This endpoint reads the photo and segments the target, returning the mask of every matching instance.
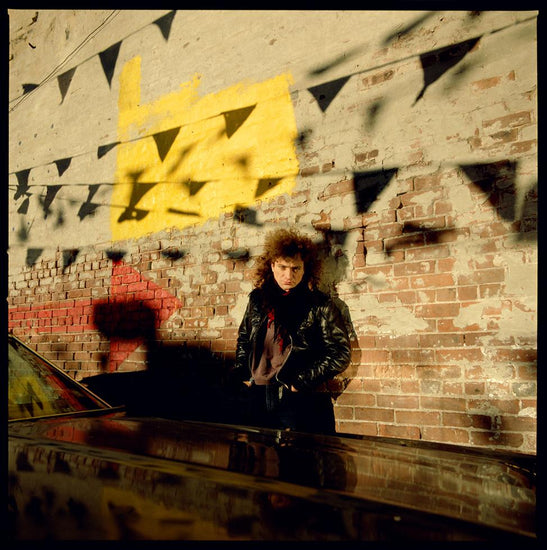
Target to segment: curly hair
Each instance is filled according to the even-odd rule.
[[[255,271],[255,287],[259,288],[273,280],[273,275],[271,266],[274,261],[279,258],[294,258],[299,255],[304,263],[304,274],[303,281],[306,282],[311,289],[316,289],[319,285],[321,266],[321,261],[318,255],[318,251],[316,246],[310,238],[301,234],[297,231],[293,229],[279,229],[271,232],[266,236],[264,253],[258,258]]]

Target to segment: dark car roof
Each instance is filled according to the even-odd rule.
[[[533,457],[517,454],[484,452],[450,446],[380,438],[323,436],[186,421],[146,418],[130,418],[121,413],[111,413],[106,415],[18,422],[9,426],[12,442],[59,450],[109,461],[129,463],[150,471],[159,471],[176,476],[202,476],[226,486],[273,491],[297,498],[327,503],[335,507],[362,504],[391,507],[392,511],[407,510],[528,536],[535,536],[535,461]]]

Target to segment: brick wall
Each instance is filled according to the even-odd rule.
[[[320,244],[324,260],[323,287],[337,296],[348,315],[353,337],[353,361],[341,384],[335,407],[338,431],[535,452],[537,376],[536,355],[537,201],[535,18],[534,12],[385,12],[359,12],[359,16],[315,13],[319,27],[306,32],[309,43],[323,44],[346,31],[347,43],[335,42],[339,57],[317,47],[311,53],[300,43],[302,14],[263,13],[243,45],[237,31],[253,15],[206,17],[198,12],[176,12],[168,40],[159,39],[145,26],[165,13],[143,11],[122,14],[135,30],[130,41],[120,22],[89,47],[91,55],[124,38],[116,66],[142,55],[140,89],[145,103],[187,81],[185,62],[169,63],[170,52],[182,48],[202,71],[210,89],[221,90],[244,78],[260,81],[291,68],[290,102],[294,111],[296,167],[293,186],[276,194],[276,179],[250,202],[224,205],[215,215],[203,215],[198,223],[162,227],[160,222],[133,238],[116,236],[115,227],[140,220],[120,221],[116,195],[92,196],[89,185],[102,184],[105,174],[120,174],[120,157],[103,157],[77,163],[77,150],[88,151],[123,136],[106,127],[118,116],[105,97],[79,112],[70,97],[87,84],[104,88],[104,73],[83,56],[75,75],[87,71],[89,81],[74,79],[60,107],[56,86],[44,84],[10,113],[10,260],[8,286],[9,328],[80,381],[101,373],[128,372],[147,368],[151,350],[169,350],[225,368],[233,360],[237,331],[252,284],[253,265],[267,231],[281,225],[295,225]],[[33,27],[27,10],[16,11],[10,28],[12,49],[10,101],[24,82],[40,81],[40,72],[25,62],[31,54],[17,38],[44,44],[45,21],[77,32],[82,18],[66,12],[66,19],[42,11]],[[103,135],[82,132],[73,126],[108,116]],[[224,34],[223,45],[196,46],[209,28]],[[62,176],[45,164],[74,154],[70,169]],[[64,127],[72,142],[48,135],[50,125]],[[31,138],[27,112],[36,111],[37,137]],[[363,44],[361,29],[376,24],[372,42]],[[94,204],[93,216],[77,216],[82,203]],[[109,95],[123,97],[116,72]],[[269,52],[259,40],[260,31],[270,32]],[[229,151],[243,163],[246,144]],[[52,188],[61,181],[74,192],[62,202],[64,187]],[[140,133],[149,136],[153,122],[141,123]],[[182,24],[189,19],[200,24],[191,31]],[[210,182],[196,196],[215,188]],[[261,68],[251,61],[253,55],[262,60]],[[245,166],[252,166],[257,157],[248,157]],[[219,63],[209,67],[212,52]]]

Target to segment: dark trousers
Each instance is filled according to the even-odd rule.
[[[263,386],[252,385],[249,389],[248,423],[252,425],[278,429],[291,429],[296,431],[314,433],[335,434],[335,420],[333,406],[330,394],[322,392],[292,392],[281,386],[272,384]]]

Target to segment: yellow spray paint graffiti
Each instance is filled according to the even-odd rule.
[[[295,143],[297,130],[289,89],[291,75],[281,75],[260,83],[240,83],[224,90],[201,97],[198,93],[200,78],[197,74],[193,80],[182,85],[179,91],[163,96],[156,101],[142,105],[140,101],[140,57],[127,62],[120,76],[119,114],[117,167],[111,206],[112,240],[133,238],[171,227],[181,228],[204,221],[241,206],[249,206],[257,201],[293,191],[298,167]]]

